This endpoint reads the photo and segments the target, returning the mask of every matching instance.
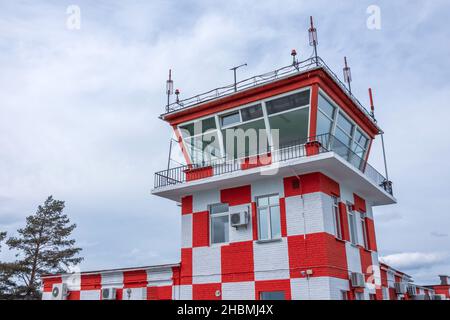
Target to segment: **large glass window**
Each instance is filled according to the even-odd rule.
[[[206,119],[178,127],[184,139],[186,149],[188,152],[192,162],[195,164],[202,164],[217,159],[221,157],[220,144],[218,133],[214,117]]]
[[[310,104],[310,91],[306,90],[295,94],[279,98],[266,102],[267,113],[270,115],[282,112],[296,108],[308,105]]]
[[[274,147],[281,147],[294,144],[300,144],[306,142],[308,136],[309,116],[310,90],[307,90],[302,92],[266,102],[266,105],[271,131],[278,130],[278,139],[279,137],[278,146],[274,138]]]
[[[268,152],[268,140],[265,122],[263,118],[262,104],[259,104],[241,109],[235,113],[227,115],[221,117],[222,121],[222,133],[224,144],[225,152],[227,159],[234,159],[248,157]]]
[[[369,139],[362,133],[360,129],[356,129],[354,140],[352,146],[352,150],[354,154],[351,161],[355,166],[361,169],[364,169],[361,167],[364,162],[369,142]]]
[[[259,240],[266,240],[277,239],[281,238],[281,224],[280,219],[279,196],[277,195],[259,197],[257,201],[258,220],[259,228]]]
[[[306,142],[308,135],[309,113],[309,107],[305,108],[299,109],[296,110],[274,115],[269,116],[269,120],[271,131],[278,130],[279,143],[279,147],[301,144]],[[276,141],[273,142],[276,144]]]
[[[225,243],[229,242],[229,211],[228,204],[216,204],[210,206],[210,218],[211,224],[210,222],[211,228],[211,244]]]
[[[328,134],[332,133],[333,124],[336,112],[336,108],[321,94],[319,94],[318,107],[317,131],[317,135]]]

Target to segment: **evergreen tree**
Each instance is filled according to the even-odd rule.
[[[36,213],[26,218],[26,224],[25,228],[17,230],[18,236],[9,238],[7,242],[8,247],[17,252],[16,256],[17,260],[14,263],[14,272],[20,284],[18,287],[17,294],[26,299],[36,299],[40,297],[39,289],[40,283],[40,276],[46,274],[67,272],[67,267],[78,264],[83,260],[78,255],[82,249],[75,247],[75,240],[70,238],[72,231],[76,228],[76,224],[70,224],[70,219],[62,212],[65,206],[64,201],[54,200],[52,196],[49,196],[43,205],[38,206]]]
[[[13,280],[15,267],[12,263],[4,263],[0,261],[0,300],[9,299],[14,295],[15,284]],[[5,232],[0,232],[0,251],[1,253],[2,243],[6,237],[7,233]]]

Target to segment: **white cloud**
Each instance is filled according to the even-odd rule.
[[[402,270],[412,270],[424,268],[428,267],[445,262],[449,254],[440,252],[428,253],[412,252],[414,253],[401,253],[389,255],[380,258],[380,260],[389,265],[395,268]]]

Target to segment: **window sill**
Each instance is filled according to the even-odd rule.
[[[337,241],[345,244],[347,241],[343,239],[335,237],[336,242]]]
[[[256,240],[256,243],[261,244],[272,243],[277,242],[281,242],[282,240],[282,238],[278,238],[276,239],[260,240]]]

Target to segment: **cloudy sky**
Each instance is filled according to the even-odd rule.
[[[0,229],[12,234],[48,195],[66,201],[66,212],[78,226],[75,235],[85,258],[82,270],[179,262],[180,230],[179,210],[174,203],[150,195],[154,173],[166,166],[170,128],[158,118],[165,105],[164,87],[168,69],[173,68],[176,86],[187,96],[232,82],[231,66],[247,62],[249,66],[239,72],[242,77],[265,72],[291,63],[290,50],[295,47],[303,59],[312,53],[307,40],[308,16],[314,15],[319,29],[319,53],[337,73],[341,74],[343,56],[347,56],[352,67],[354,93],[367,105],[367,86],[375,89],[378,121],[385,131],[390,175],[394,183],[398,205],[375,209],[378,246],[386,261],[411,274],[421,283],[437,282],[437,273],[450,274],[450,174],[448,160],[450,153],[449,105],[450,97],[450,28],[446,25],[450,18],[450,5],[447,0],[347,1],[163,1],[26,1],[0,0]],[[381,30],[367,28],[367,8],[371,5],[380,6]],[[81,11],[80,30],[67,28],[67,7],[77,5]],[[383,169],[380,145],[377,141],[370,160],[377,168]],[[0,259],[11,259],[13,253],[3,250]]]

